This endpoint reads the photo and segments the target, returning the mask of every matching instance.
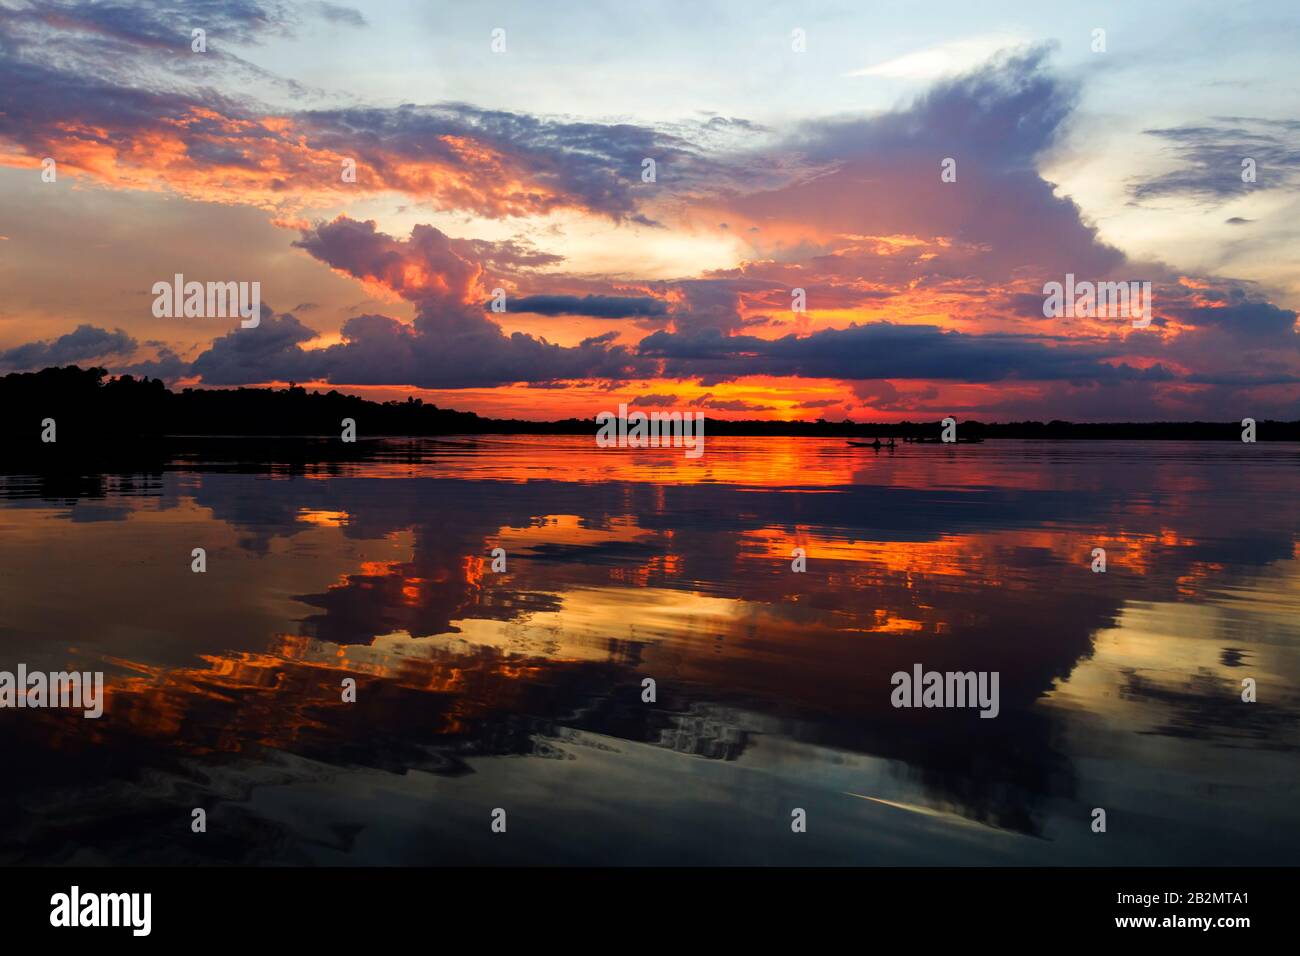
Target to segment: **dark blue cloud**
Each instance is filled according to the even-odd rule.
[[[696,378],[711,382],[744,375],[790,376],[839,379],[931,379],[974,382],[993,382],[1011,379],[1113,381],[1131,379],[1158,381],[1174,378],[1173,373],[1160,366],[1144,369],[1104,361],[1115,357],[1114,349],[1009,335],[974,335],[931,326],[901,325],[884,322],[825,330],[806,336],[788,335],[771,341],[751,336],[726,336],[712,329],[692,335],[660,331],[647,336],[638,346],[642,355],[664,360],[664,374],[670,377]]]
[[[452,102],[433,105],[406,104],[393,108],[361,108],[305,111],[295,116],[307,131],[311,146],[354,155],[381,172],[394,162],[440,162],[454,165],[462,163],[459,143],[464,137],[500,155],[507,167],[514,166],[554,197],[555,205],[577,205],[615,218],[651,224],[636,208],[649,193],[640,179],[644,158],[654,158],[657,163],[693,168],[709,164],[686,140],[648,126],[564,121]]]
[[[1297,311],[1279,307],[1269,302],[1250,298],[1242,288],[1234,287],[1226,290],[1202,290],[1199,297],[1216,302],[1212,305],[1175,305],[1164,309],[1168,314],[1183,323],[1200,328],[1217,328],[1232,332],[1243,340],[1263,338],[1271,339],[1279,346],[1294,348],[1300,346],[1300,339],[1295,334]]]
[[[401,182],[395,168],[430,162],[464,171],[467,184],[493,172],[521,182],[516,208],[506,209],[482,197],[479,186],[439,195],[452,206],[491,215],[569,207],[587,209],[616,219],[650,224],[638,206],[654,192],[641,182],[642,160],[651,157],[680,178],[714,165],[684,136],[638,124],[567,121],[455,103],[294,111],[265,105],[229,91],[240,73],[280,86],[296,96],[309,92],[238,57],[227,46],[254,44],[272,36],[292,36],[306,14],[337,22],[363,24],[360,14],[327,2],[301,5],[265,0],[194,0],[183,5],[155,2],[89,4],[52,1],[26,9],[0,8],[0,135],[34,157],[56,156],[70,129],[126,154],[152,133],[181,139],[188,159],[198,164],[262,169],[273,140],[285,140],[280,131],[261,128],[256,121],[268,115],[287,116],[295,126],[288,144],[355,159],[359,165]],[[267,139],[267,148],[224,142],[232,121],[239,123],[238,137]],[[210,51],[200,56],[191,52],[191,28],[207,30]],[[301,183],[319,172],[318,163],[284,170]],[[167,170],[154,170],[165,183]]]
[[[817,162],[833,162],[886,150],[893,155],[904,153],[925,157],[927,177],[938,182],[939,158],[950,156],[958,158],[958,183],[963,159],[982,171],[1036,170],[1035,158],[1058,139],[1064,121],[1078,103],[1079,85],[1048,69],[1052,44],[1038,44],[1007,51],[966,74],[939,82],[905,108],[872,117],[812,120],[802,125],[799,136],[805,155]]]
[[[1130,187],[1131,196],[1139,200],[1178,196],[1194,198],[1213,205],[1262,190],[1294,188],[1300,177],[1300,121],[1233,117],[1219,117],[1215,124],[1151,129],[1143,131],[1167,143],[1176,165],[1166,172],[1134,182]],[[1247,182],[1242,179],[1244,158],[1255,160],[1254,181]],[[1233,217],[1230,223],[1238,224],[1250,221]]]
[[[252,329],[238,328],[213,341],[210,347],[191,364],[190,373],[198,376],[209,385],[236,385],[281,380],[313,379],[310,355],[297,346],[317,337],[317,333],[300,322],[291,314],[276,315],[267,303],[262,303],[260,324]]]
[[[563,315],[578,315],[605,318],[649,317],[665,315],[668,307],[664,301],[651,296],[589,295],[584,296],[566,295],[533,295],[509,300],[507,306],[508,312],[537,314],[550,316]]]
[[[11,371],[35,370],[52,366],[60,366],[108,356],[131,355],[138,347],[136,340],[120,329],[110,331],[83,323],[73,331],[50,341],[31,342],[0,352],[0,369]]]
[[[1086,224],[1077,205],[1037,172],[1043,153],[1058,142],[1079,95],[1077,84],[1049,68],[1050,45],[1036,45],[1006,52],[967,74],[941,82],[906,106],[883,114],[807,120],[772,153],[772,159],[800,160],[817,174],[778,189],[749,191],[727,205],[753,222],[815,223],[823,233],[911,236],[954,243],[950,252],[912,265],[932,279],[969,279],[997,283],[1030,266],[1044,273],[1108,275],[1125,261],[1122,252],[1099,241],[1096,229]],[[942,182],[941,165],[950,158],[955,164],[956,181]],[[917,276],[894,276],[904,283]]]

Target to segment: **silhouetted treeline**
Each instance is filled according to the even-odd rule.
[[[170,449],[176,436],[321,436],[335,439],[341,434],[343,418],[355,420],[357,437],[492,434],[595,434],[595,417],[547,422],[484,418],[472,413],[443,409],[417,398],[379,403],[329,390],[308,392],[303,387],[169,390],[161,380],[124,376],[110,378],[105,369],[70,367],[0,376],[0,432],[9,450],[42,446],[42,433],[53,427],[57,446],[46,450],[63,455],[94,449],[100,458],[156,450],[161,459],[164,437]],[[984,423],[966,420],[957,426],[961,438],[1201,440],[1241,440],[1241,422],[1098,423],[1040,422]],[[942,427],[939,421],[881,424],[846,421],[734,421],[707,419],[706,436],[790,436],[870,438],[938,437]],[[1257,440],[1300,440],[1300,422],[1259,421]]]

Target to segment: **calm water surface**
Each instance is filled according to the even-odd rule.
[[[849,449],[842,440],[710,438],[701,460],[670,450],[596,449],[590,437],[497,438],[381,443],[373,460],[299,469],[246,470],[229,456],[184,457],[159,474],[60,480],[0,475],[0,669],[104,670],[109,688],[100,721],[48,710],[0,710],[0,863],[492,864],[497,863],[965,865],[1299,864],[1300,512],[1297,445],[990,442],[980,446]],[[999,671],[1001,714],[892,708],[890,675],[919,663],[927,669]],[[208,833],[191,833],[192,808],[207,809]],[[207,574],[189,570],[194,547],[207,549]],[[807,833],[791,833],[791,809],[807,810]],[[1093,548],[1106,548],[1108,572],[1091,573]],[[489,831],[495,807],[507,810],[507,833]],[[358,702],[342,703],[340,683],[355,677]],[[793,548],[807,550],[807,573],[791,572]],[[1091,832],[1094,807],[1106,808],[1107,833]],[[1257,681],[1257,703],[1241,702],[1243,678]],[[491,550],[507,551],[507,572],[493,573]],[[658,701],[642,703],[642,679],[656,681]]]

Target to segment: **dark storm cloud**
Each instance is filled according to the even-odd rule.
[[[711,398],[699,400],[693,403],[712,410],[739,412],[762,412],[775,410],[774,406],[752,403],[737,399],[716,399]]]
[[[686,141],[648,126],[561,121],[506,111],[483,109],[460,102],[431,105],[405,104],[392,109],[365,108],[307,111],[295,117],[308,131],[314,148],[351,152],[382,173],[397,162],[464,164],[463,138],[499,155],[508,172],[517,169],[553,198],[539,199],[540,209],[570,205],[648,225],[650,221],[636,212],[644,158],[691,168],[704,163]]]
[[[228,91],[237,72],[285,86],[298,96],[304,89],[265,72],[222,48],[223,43],[252,44],[271,36],[292,36],[306,12],[334,22],[362,24],[360,15],[333,4],[296,5],[254,0],[168,4],[142,1],[136,4],[51,3],[16,9],[0,8],[0,134],[34,159],[49,155],[97,173],[125,166],[182,189],[187,175],[214,166],[258,173],[265,188],[278,191],[291,181],[300,187],[338,188],[338,156],[357,161],[357,189],[402,191],[493,217],[576,207],[616,219],[650,224],[637,206],[652,193],[641,181],[642,161],[649,156],[684,180],[712,165],[687,138],[648,126],[567,121],[455,103],[298,111],[265,105]],[[211,46],[205,55],[192,54],[190,29],[206,29]],[[167,163],[149,166],[159,141],[168,141]],[[267,116],[284,117],[290,126],[262,123]]]
[[[125,46],[160,50],[189,48],[192,27],[210,28],[216,36],[224,36],[237,43],[248,44],[274,26],[269,5],[255,2],[224,2],[220,0],[196,0],[190,4],[162,3],[146,0],[129,3],[90,3],[79,0],[42,0],[29,6],[5,10],[4,19],[11,22],[21,19],[34,29],[43,28],[47,31],[46,39],[56,42],[61,38],[80,37],[92,43],[119,43]]]
[[[190,364],[169,348],[159,348],[158,354],[155,359],[141,361],[127,366],[111,369],[115,374],[127,374],[139,377],[157,378],[170,382],[190,374]]]
[[[932,379],[975,382],[1064,379],[1114,381],[1134,378],[1157,381],[1174,377],[1163,367],[1144,369],[1105,363],[1113,352],[1094,345],[1079,345],[1006,335],[973,335],[932,326],[898,325],[882,322],[827,330],[801,337],[792,334],[772,341],[749,336],[724,336],[711,329],[692,336],[656,331],[639,343],[641,354],[665,360],[665,373],[670,377],[705,377],[715,382],[723,376],[766,375],[843,379]]]
[[[1281,308],[1269,302],[1250,298],[1240,287],[1222,291],[1214,290],[1201,291],[1201,299],[1211,299],[1212,305],[1172,305],[1162,310],[1183,323],[1200,328],[1212,327],[1229,331],[1244,341],[1268,338],[1279,346],[1294,348],[1300,347],[1300,338],[1295,333],[1297,311]]]
[[[121,329],[110,331],[84,323],[71,332],[50,341],[31,342],[0,352],[0,369],[11,371],[36,370],[51,366],[59,366],[109,356],[129,355],[137,349],[138,342]]]
[[[236,329],[213,341],[210,347],[191,364],[190,373],[201,377],[205,383],[216,385],[234,385],[283,380],[309,380],[313,377],[309,355],[297,346],[317,337],[317,333],[301,323],[291,314],[276,315],[267,304],[262,303],[260,324],[254,329]]]
[[[166,48],[178,45],[188,49],[191,29],[199,26],[216,38],[243,45],[253,44],[273,35],[292,36],[306,14],[332,22],[358,27],[365,25],[365,20],[356,9],[328,2],[291,3],[286,0],[135,0],[128,2],[89,3],[82,0],[40,0],[26,15],[62,32],[85,33],[123,41],[133,45]]]
[[[156,358],[130,362],[141,350],[140,343],[121,329],[110,331],[84,323],[73,331],[53,340],[27,343],[0,352],[0,371],[7,372],[33,371],[72,364],[104,366],[111,373],[157,378],[172,381],[190,373],[190,364],[163,343],[152,341],[143,344],[156,351]]]
[[[344,342],[323,349],[303,350],[298,334],[313,335],[290,316],[263,321],[261,329],[233,331],[215,342],[192,366],[207,385],[232,385],[291,379],[360,385],[399,384],[422,388],[481,388],[518,383],[535,383],[583,378],[624,379],[647,368],[625,349],[590,339],[570,348],[520,333],[506,336],[494,325],[446,337],[441,334],[442,318],[424,311],[412,326],[383,315],[366,315],[349,319],[341,331]],[[264,327],[274,336],[263,344],[256,340]],[[287,336],[277,326],[291,321]]]
[[[1219,117],[1214,126],[1185,126],[1145,130],[1147,134],[1165,141],[1177,165],[1169,171],[1135,183],[1129,189],[1136,200],[1175,196],[1189,197],[1214,204],[1259,190],[1293,188],[1300,179],[1300,121],[1285,121],[1238,117]],[[1244,159],[1255,160],[1255,178],[1253,182],[1242,181]],[[1247,220],[1228,220],[1239,224]]]
[[[94,88],[104,83],[111,87],[173,93],[187,82],[203,82],[204,88],[194,93],[208,102],[214,99],[212,85],[241,76],[267,81],[298,96],[306,91],[296,82],[280,78],[231,52],[231,46],[253,46],[273,37],[294,38],[302,25],[313,19],[354,26],[364,25],[364,20],[356,10],[333,3],[292,3],[285,0],[185,0],[181,3],[158,0],[95,3],[78,0],[45,0],[0,10],[0,49],[5,57]],[[204,29],[208,49],[201,55],[192,54],[192,29]],[[37,91],[35,75],[26,80]],[[111,108],[110,99],[98,105]]]
[[[680,406],[684,400],[674,394],[650,393],[632,398],[627,404],[632,407],[662,408]]]
[[[646,317],[666,315],[668,305],[662,300],[648,296],[589,295],[584,296],[566,295],[533,295],[510,300],[507,306],[509,312],[528,313],[552,316],[561,315],[577,315],[604,318]]]
[[[409,239],[399,240],[377,231],[374,223],[341,218],[306,231],[296,245],[324,263],[365,281],[379,283],[417,306],[417,317],[410,325],[384,315],[369,314],[350,318],[341,329],[342,342],[319,350],[301,347],[316,335],[291,315],[276,316],[265,309],[259,328],[232,330],[196,360],[192,369],[208,384],[245,384],[273,380],[319,380],[342,384],[399,384],[429,388],[465,388],[592,378],[618,380],[652,371],[652,363],[613,343],[614,333],[589,338],[574,346],[561,346],[524,333],[506,334],[483,314],[481,303],[483,265],[471,257],[471,248],[430,226],[415,226]]]
[[[813,223],[822,233],[955,239],[959,246],[907,267],[924,270],[930,278],[974,278],[986,282],[1004,282],[1017,270],[1032,266],[1044,272],[1106,275],[1125,261],[1122,253],[1098,240],[1095,229],[1086,225],[1076,204],[1038,174],[1039,157],[1060,138],[1064,124],[1079,99],[1077,85],[1047,68],[1051,47],[1039,45],[1006,52],[965,75],[940,82],[908,106],[883,114],[806,121],[777,152],[799,157],[818,170],[817,175],[785,187],[742,195],[727,205],[753,222]],[[941,182],[941,163],[949,158],[955,162],[956,182]],[[915,275],[889,275],[892,284],[908,283]],[[979,252],[958,256],[958,248]]]
[[[800,130],[807,137],[805,153],[817,161],[837,161],[849,156],[869,156],[883,149],[896,153],[903,151],[928,157],[927,177],[938,181],[939,157],[956,156],[960,180],[961,158],[976,161],[977,168],[1003,171],[1034,170],[1034,158],[1056,140],[1064,121],[1077,104],[1078,86],[1046,68],[1052,45],[1041,44],[1005,52],[967,74],[939,82],[905,108],[873,117],[808,121]]]

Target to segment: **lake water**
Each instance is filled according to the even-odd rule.
[[[159,474],[58,479],[0,475],[0,669],[104,670],[107,710],[98,721],[60,710],[0,710],[0,863],[15,863],[1056,865],[1299,864],[1300,505],[1296,495],[1300,446],[1278,443],[1034,443],[851,449],[842,440],[709,438],[702,459],[674,450],[598,449],[589,436],[381,442],[370,459],[303,467],[243,468],[233,455],[184,456]],[[891,674],[925,670],[998,672],[1000,713],[984,720],[971,708],[895,709]],[[207,811],[207,833],[191,832],[192,809]],[[205,548],[207,572],[191,572],[191,551]],[[1093,573],[1093,548],[1105,548],[1107,572]],[[493,809],[506,810],[506,833],[491,831]],[[806,572],[792,571],[792,549],[805,549]],[[1094,808],[1106,810],[1106,833],[1093,832]],[[505,549],[506,571],[493,572],[492,549]],[[356,702],[343,702],[343,679],[356,680]],[[794,810],[806,813],[806,832],[792,832]],[[1255,681],[1255,703],[1242,701],[1244,680]]]

